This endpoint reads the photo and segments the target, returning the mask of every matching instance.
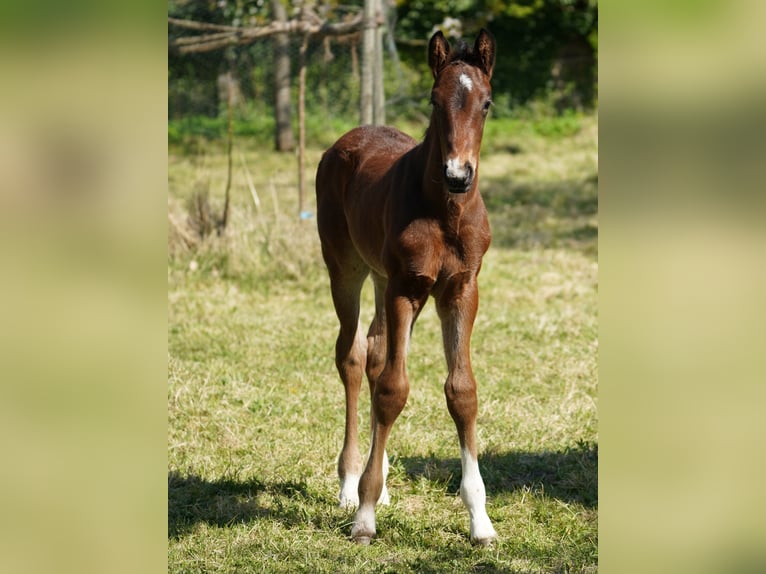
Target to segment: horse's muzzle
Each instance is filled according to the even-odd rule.
[[[444,173],[446,185],[450,193],[465,193],[470,189],[474,179],[474,170],[471,164],[467,162],[462,166],[457,167],[450,161],[445,166]]]

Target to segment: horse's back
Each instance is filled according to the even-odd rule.
[[[316,182],[316,190],[318,202],[325,195],[335,191],[344,195],[349,186],[357,188],[373,185],[386,174],[395,161],[417,144],[413,138],[394,128],[385,126],[362,126],[353,129],[339,138],[323,155],[318,168]]]

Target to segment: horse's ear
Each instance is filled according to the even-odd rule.
[[[482,28],[475,42],[473,51],[478,57],[480,67],[489,78],[491,78],[495,63],[496,53],[496,43],[494,38],[488,30]]]
[[[437,31],[431,38],[429,42],[428,55],[428,62],[435,79],[441,70],[446,65],[450,51],[450,45],[441,31]]]

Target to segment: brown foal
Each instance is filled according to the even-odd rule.
[[[497,536],[485,509],[485,488],[478,468],[476,435],[477,393],[470,357],[470,339],[478,304],[477,276],[491,237],[484,203],[478,189],[479,155],[485,119],[491,104],[490,80],[495,62],[495,40],[487,30],[481,30],[472,48],[462,45],[454,50],[439,31],[429,41],[428,61],[434,77],[431,120],[422,144],[393,128],[364,126],[346,133],[323,155],[316,174],[317,218],[323,256],[329,272],[332,297],[341,328],[336,343],[336,365],[345,388],[346,406],[345,439],[337,466],[341,483],[340,506],[358,507],[351,532],[352,540],[367,544],[375,535],[375,503],[389,503],[385,483],[388,467],[385,446],[393,424],[407,401],[409,386],[405,364],[412,327],[430,294],[434,297],[441,324],[448,373],[445,388],[447,406],[456,425],[461,451],[462,475],[460,493],[470,515],[470,539],[476,544],[489,544]],[[363,472],[357,437],[357,404],[364,372],[370,385],[372,438],[368,460]],[[372,274],[375,296],[375,314],[366,338],[359,327],[360,290],[367,276]]]

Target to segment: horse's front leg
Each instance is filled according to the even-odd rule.
[[[375,424],[375,416],[373,398],[376,383],[382,372],[385,362],[387,351],[387,331],[385,309],[385,298],[387,279],[377,274],[373,274],[375,301],[375,315],[369,329],[367,341],[367,353],[366,372],[369,384],[371,401],[370,412],[370,435],[374,434]],[[390,505],[390,498],[387,490],[386,483],[389,467],[387,455],[384,451],[383,462],[383,487],[377,504]]]
[[[369,458],[359,484],[359,493],[360,505],[356,513],[350,537],[360,544],[368,544],[376,534],[375,515],[375,504],[380,498],[383,489],[385,448],[388,437],[393,424],[405,405],[409,391],[409,384],[406,372],[406,356],[412,324],[427,296],[416,298],[396,294],[390,283],[386,296],[387,350],[385,363],[382,372],[377,380],[372,398],[372,409],[374,416],[373,432]]]
[[[456,282],[445,289],[437,298],[437,310],[441,321],[445,356],[448,368],[448,375],[445,385],[445,393],[449,411],[456,425],[460,444],[462,473],[460,495],[470,514],[470,538],[472,543],[485,545],[495,541],[497,535],[487,514],[485,506],[486,496],[485,487],[478,467],[476,433],[477,403],[476,383],[472,370],[470,356],[470,338],[478,306],[478,292],[475,275],[465,282]]]

